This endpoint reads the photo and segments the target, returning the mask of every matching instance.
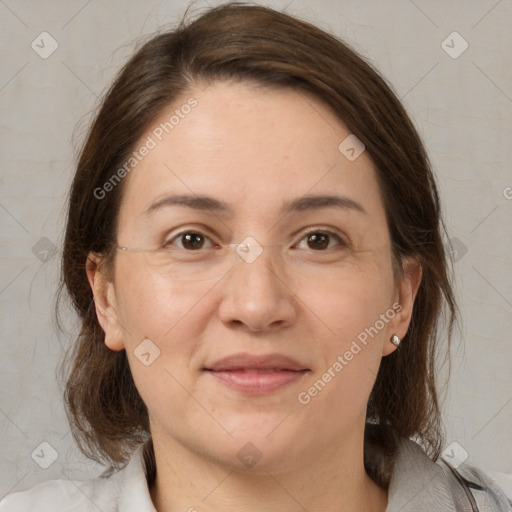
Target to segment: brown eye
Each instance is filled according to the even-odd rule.
[[[305,234],[299,244],[299,248],[312,250],[318,252],[325,252],[330,249],[338,250],[346,248],[346,244],[340,236],[333,232],[321,229],[316,229]]]
[[[205,243],[210,239],[199,232],[188,231],[180,233],[166,243],[165,246],[169,247],[174,245],[181,249],[184,249],[188,251],[196,251],[205,248]]]
[[[308,246],[315,250],[328,248],[329,242],[329,235],[325,233],[319,233],[315,233],[307,235]]]

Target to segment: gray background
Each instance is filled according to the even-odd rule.
[[[448,227],[456,259],[456,288],[463,322],[454,339],[452,377],[444,405],[448,445],[455,440],[457,454],[468,452],[470,463],[491,471],[512,473],[512,343],[510,339],[512,302],[511,246],[512,176],[510,165],[512,153],[512,30],[512,1],[340,0],[290,0],[264,3],[307,19],[345,39],[368,58],[383,73],[403,101],[426,143],[439,182]],[[64,204],[73,171],[74,156],[99,98],[140,37],[181,19],[188,1],[26,1],[0,0],[0,123],[2,162],[0,173],[0,226],[1,248],[0,291],[1,316],[0,399],[0,496],[52,478],[85,477],[101,470],[76,452],[65,418],[55,368],[69,337],[57,335],[51,315],[57,280],[64,219]],[[59,44],[55,52],[47,57],[51,42],[45,31]],[[463,40],[448,36],[456,30],[469,45],[463,54]],[[194,14],[208,5],[204,0],[195,2]],[[69,313],[70,331],[74,317]]]

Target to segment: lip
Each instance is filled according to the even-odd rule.
[[[257,395],[266,394],[281,389],[302,378],[310,370],[299,362],[289,357],[279,354],[255,355],[240,353],[223,358],[202,369],[207,372],[220,383],[230,388],[246,394]]]
[[[210,365],[206,365],[204,369],[216,372],[242,370],[280,370],[299,371],[308,370],[308,368],[296,360],[284,355],[275,353],[271,354],[257,355],[246,353],[240,353],[231,355],[218,360]]]

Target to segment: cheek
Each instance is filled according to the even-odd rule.
[[[169,334],[172,330],[179,331],[180,324],[201,300],[201,296],[195,287],[184,284],[177,285],[163,276],[153,272],[149,272],[144,265],[136,265],[129,268],[121,263],[116,271],[118,298],[118,309],[120,320],[126,332],[127,340],[129,344],[140,342],[144,338],[152,339],[157,345],[164,339],[173,339]]]
[[[317,326],[314,330],[317,335],[316,343],[322,355],[322,362],[307,385],[315,387],[310,391],[314,394],[318,392],[323,398],[316,401],[315,407],[330,407],[344,411],[357,410],[364,408],[378,371],[382,355],[382,348],[387,339],[389,322],[394,315],[392,308],[393,280],[390,260],[384,258],[355,265],[338,280],[333,281],[323,291],[311,289],[305,301],[318,316]]]
[[[342,272],[332,274],[332,279],[320,286],[311,286],[306,290],[298,291],[297,295],[315,314],[319,320],[319,326],[324,323],[324,333],[335,337],[339,342],[334,344],[333,348],[339,349],[341,344],[345,344],[356,337],[367,328],[371,327],[391,307],[394,289],[391,262],[387,257],[377,258],[367,255],[367,257],[344,268]]]
[[[193,384],[192,361],[204,328],[201,318],[201,297],[195,288],[181,285],[177,287],[163,277],[147,271],[144,267],[135,265],[128,269],[120,264],[116,274],[116,290],[118,302],[118,315],[123,328],[124,343],[135,383],[145,403],[153,410],[166,397],[173,396],[173,407],[179,406],[183,390],[178,383],[190,388]],[[202,317],[208,316],[203,312]]]
[[[147,271],[143,266],[132,265],[128,268],[123,262],[116,269],[116,288],[119,319],[123,327],[125,347],[134,381],[141,396],[150,411],[174,411],[185,410],[190,399],[183,388],[192,389],[190,362],[197,345],[193,340],[198,340],[203,329],[198,318],[198,292],[186,287],[177,288],[163,277]]]

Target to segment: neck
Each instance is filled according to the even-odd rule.
[[[385,512],[387,504],[387,491],[378,486],[365,472],[363,460],[363,440],[361,435],[358,443],[346,442],[340,447],[330,447],[321,454],[317,453],[305,455],[299,460],[263,467],[256,471],[258,465],[244,472],[186,449],[181,444],[153,435],[157,471],[155,480],[150,489],[152,500],[158,512],[188,511],[193,512],[244,512],[264,510],[271,512],[277,511],[282,512],[302,510],[321,510],[327,512]]]

